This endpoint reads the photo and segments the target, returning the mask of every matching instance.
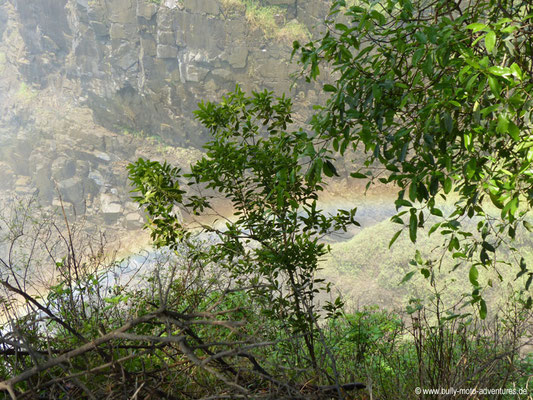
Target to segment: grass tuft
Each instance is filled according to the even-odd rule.
[[[243,0],[220,0],[220,4],[225,15],[228,16],[237,15],[241,15],[245,13],[246,11],[246,5]]]
[[[284,18],[282,9],[278,7],[272,6],[262,7],[257,1],[251,0],[246,0],[246,19],[253,30],[258,29],[262,30],[265,36],[270,39],[275,38],[280,28],[276,19]]]
[[[278,31],[277,35],[277,39],[290,44],[294,41],[306,42],[311,39],[311,35],[309,31],[306,26],[295,20],[290,21]]]

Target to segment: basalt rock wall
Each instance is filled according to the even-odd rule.
[[[178,145],[199,145],[205,137],[190,115],[201,99],[217,100],[239,82],[246,90],[268,89],[280,93],[288,91],[291,81],[289,75],[298,67],[290,64],[291,37],[278,38],[270,37],[256,24],[249,22],[244,5],[239,8],[239,1],[193,0],[165,0],[160,2],[148,0],[11,0],[20,21],[20,33],[24,41],[27,63],[19,67],[26,80],[40,90],[45,88],[62,75],[81,87],[81,104],[86,105],[93,111],[96,122],[111,130],[127,129],[160,137],[166,141]],[[326,1],[271,0],[263,3],[278,6],[275,18],[280,27],[292,20],[300,22],[311,31],[316,31],[327,7]],[[298,83],[294,94],[313,100],[314,92],[312,88]]]
[[[191,114],[200,100],[218,100],[238,83],[247,91],[267,89],[279,94],[288,91],[293,83],[291,95],[295,100],[295,119],[303,123],[311,116],[311,106],[320,101],[319,88],[301,81],[294,82],[290,76],[299,66],[290,63],[291,39],[307,39],[305,29],[281,31],[286,26],[305,26],[310,35],[319,31],[328,6],[327,0],[270,0],[261,4],[277,6],[273,17],[280,32],[267,31],[249,17],[242,0],[0,0],[0,204],[4,204],[11,195],[24,196],[36,195],[44,206],[59,206],[62,200],[70,215],[85,215],[97,226],[137,229],[142,225],[142,216],[130,199],[126,165],[139,157],[162,158],[185,166],[200,155],[198,150],[207,137],[206,133]]]

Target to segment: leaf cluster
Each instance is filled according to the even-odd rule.
[[[514,238],[521,224],[528,228],[525,216],[533,204],[532,88],[531,3],[523,1],[481,1],[466,3],[447,0],[390,0],[380,3],[364,0],[350,6],[342,0],[334,2],[327,23],[329,29],[322,38],[303,47],[295,45],[309,80],[317,78],[321,65],[328,65],[339,76],[333,84],[324,84],[324,91],[330,93],[329,101],[314,118],[313,124],[320,137],[328,141],[333,149],[344,155],[348,149],[365,152],[367,173],[355,169],[351,177],[362,179],[371,178],[398,186],[397,208],[408,208],[394,217],[394,221],[406,226],[411,241],[416,242],[418,230],[423,227],[428,214],[443,218],[429,230],[442,232],[454,257],[486,267],[496,262],[496,248]],[[461,220],[477,217],[479,237],[463,229]],[[438,201],[455,200],[454,211],[445,217]],[[475,285],[474,299],[478,298],[479,285]],[[391,239],[391,245],[400,234],[401,230]],[[490,210],[495,207],[499,209],[498,216]],[[375,173],[371,167],[380,166]],[[529,290],[530,280],[524,289]]]

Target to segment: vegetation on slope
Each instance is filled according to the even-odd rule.
[[[228,16],[244,14],[249,25],[253,30],[260,30],[268,39],[274,39],[291,44],[296,40],[305,41],[310,40],[310,34],[307,28],[301,23],[296,20],[286,21],[286,9],[276,6],[268,6],[262,5],[258,0],[221,0],[221,4],[224,14]]]
[[[363,229],[348,241],[332,244],[331,252],[321,265],[320,275],[332,282],[343,295],[350,307],[377,304],[386,309],[404,309],[412,298],[426,300],[435,294],[424,274],[424,264],[417,261],[430,259],[436,255],[443,260],[442,265],[435,267],[435,278],[445,303],[449,304],[460,299],[467,299],[470,295],[469,289],[464,282],[464,278],[469,272],[469,265],[457,265],[457,260],[448,255],[446,247],[442,244],[442,236],[437,233],[427,236],[427,232],[420,232],[420,240],[416,245],[411,242],[408,236],[400,236],[389,249],[388,245],[397,230],[397,225],[392,223],[388,219]],[[514,293],[524,287],[527,277],[514,278],[520,271],[520,267],[513,264],[513,252],[499,251],[499,266],[495,269],[480,269],[478,278],[479,282],[491,282],[491,286],[486,292],[488,307],[494,311]],[[533,242],[527,230],[523,229],[517,236],[514,245],[520,252],[527,264],[533,263]],[[409,280],[402,283],[407,274]],[[475,223],[470,226],[475,229]]]

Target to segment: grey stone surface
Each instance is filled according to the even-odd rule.
[[[99,198],[100,202],[100,210],[106,222],[110,224],[115,223],[122,214],[123,212],[123,207],[118,197],[115,195],[108,193],[102,193]]]
[[[72,159],[68,159],[65,157],[59,157],[52,162],[51,169],[51,177],[56,180],[59,181],[71,178],[76,174],[76,161]]]
[[[249,52],[247,48],[244,44],[239,46],[230,47],[221,57],[223,60],[228,61],[231,66],[235,68],[242,68],[246,67]]]
[[[157,58],[162,59],[176,59],[178,54],[178,50],[177,47],[169,45],[157,45]]]
[[[157,32],[157,43],[163,45],[175,45],[176,43],[175,36],[173,31],[161,31],[161,30]]]
[[[76,176],[71,178],[58,182],[58,189],[64,201],[71,203],[74,207],[75,211],[78,215],[84,214],[85,210],[85,201],[84,190],[81,178]]]
[[[183,3],[186,10],[195,13],[205,14],[218,15],[220,11],[219,5],[217,1],[211,0],[183,0]]]
[[[137,0],[137,5],[136,14],[138,17],[142,17],[148,20],[151,20],[154,15],[155,15],[157,11],[157,7],[155,3],[151,3],[147,0]]]
[[[156,49],[157,45],[153,37],[150,36],[140,37],[140,43],[142,51],[144,56],[155,57],[157,53]]]
[[[233,75],[232,72],[226,69],[221,68],[217,68],[219,69],[216,69],[211,72],[213,76],[219,77],[225,80],[230,80]]]
[[[133,230],[137,230],[143,227],[144,221],[142,217],[136,212],[131,212],[133,213],[128,213],[125,217],[124,226],[125,224],[126,229]]]
[[[171,10],[167,8],[163,8],[158,11],[156,20],[157,24],[157,28],[160,30],[169,31],[173,31],[175,28],[175,13]]]

